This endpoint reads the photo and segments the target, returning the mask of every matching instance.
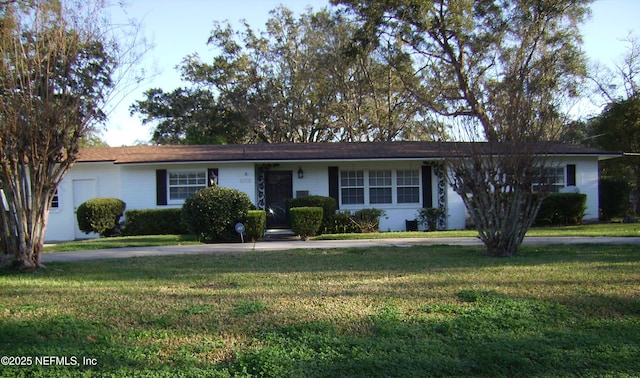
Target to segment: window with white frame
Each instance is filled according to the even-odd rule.
[[[60,202],[59,204],[59,200],[58,189],[56,189],[53,197],[51,203],[51,208],[55,208],[53,209],[59,208]]]
[[[565,167],[546,167],[543,171],[541,177],[544,181],[548,188],[550,192],[560,192],[561,189],[565,187]],[[535,191],[540,191],[540,184],[534,184],[532,190]]]
[[[420,175],[419,170],[366,170],[340,171],[340,195],[341,205],[356,205],[367,204],[371,205],[400,204],[415,204],[420,203],[421,198],[420,185]]]
[[[197,170],[193,171],[176,171],[168,173],[168,184],[169,200],[174,201],[184,200],[192,195],[197,191],[207,186],[206,171],[202,170]]]
[[[360,170],[361,171],[342,171],[340,176],[341,194],[341,200],[342,204],[364,204],[364,171]]]
[[[373,170],[369,172],[369,203],[374,204],[388,204],[392,203],[392,171],[388,170]]]
[[[399,170],[396,172],[397,176],[396,180],[397,188],[397,203],[420,203],[420,179],[418,170]]]

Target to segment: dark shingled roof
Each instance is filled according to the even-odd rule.
[[[371,160],[435,159],[457,157],[467,155],[471,151],[487,151],[488,143],[424,142],[376,142],[344,143],[293,143],[226,145],[190,145],[103,147],[81,149],[77,162],[112,162],[116,164],[125,164],[204,161],[210,162],[239,161],[272,162],[276,161]],[[577,145],[557,143],[543,143],[540,148],[540,153],[552,155],[582,155],[597,156],[601,158],[615,157],[621,154]]]

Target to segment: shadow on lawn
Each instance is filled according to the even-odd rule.
[[[209,370],[210,366],[189,353],[172,353],[168,355],[159,344],[122,338],[116,325],[109,326],[87,322],[68,315],[50,318],[26,321],[13,321],[6,319],[0,319],[0,351],[3,356],[24,356],[32,359],[23,359],[10,363],[3,360],[3,365],[0,369],[0,377],[67,377],[90,376],[135,376],[156,377],[201,376]],[[135,331],[144,334],[150,332],[161,332],[156,328],[150,327]]]
[[[634,321],[598,321],[583,319],[573,310],[564,306],[533,299],[514,298],[492,291],[465,289],[458,292],[458,303],[428,305],[414,310],[409,314],[391,305],[379,307],[375,314],[341,325],[323,321],[310,321],[257,330],[254,339],[234,350],[235,356],[225,363],[207,364],[199,353],[203,348],[180,348],[180,353],[168,353],[153,343],[119,339],[117,325],[110,329],[69,316],[27,321],[0,320],[1,347],[3,355],[22,356],[57,356],[77,359],[78,366],[3,366],[2,376],[77,376],[83,374],[165,376],[183,375],[214,376],[319,377],[506,376],[574,376],[637,375],[640,371],[640,331]],[[84,358],[95,358],[98,366],[83,366]],[[257,312],[250,311],[235,315],[250,317]]]
[[[5,316],[0,322],[0,347],[3,356],[22,356],[30,359],[19,360],[12,364],[3,364],[2,376],[73,376],[81,373],[101,370],[108,366],[112,367],[122,365],[144,367],[144,362],[131,360],[121,346],[114,344],[110,339],[110,335],[104,330],[104,326],[97,326],[69,315],[63,315],[45,319],[12,321],[10,316]],[[54,359],[41,360],[42,357],[54,357]]]
[[[432,245],[428,246],[356,248],[324,250],[294,250],[192,255],[142,257],[135,258],[47,264],[51,272],[64,271],[64,276],[73,279],[75,275],[84,280],[161,280],[196,274],[249,273],[276,273],[307,272],[398,271],[408,274],[447,270],[453,271],[474,268],[510,266],[531,266],[554,263],[588,262],[608,264],[640,261],[636,245],[558,245],[541,247],[523,246],[519,255],[512,258],[493,258],[483,255],[483,248],[477,247]],[[40,271],[46,277],[50,272]],[[118,272],[116,277],[110,267]]]
[[[227,369],[232,374],[247,372],[254,376],[289,376],[312,377],[330,376],[353,377],[478,376],[571,376],[621,374],[635,375],[640,371],[638,329],[631,323],[621,323],[618,330],[624,337],[609,333],[606,322],[589,324],[589,329],[566,328],[567,323],[579,321],[578,317],[563,306],[535,300],[511,298],[498,293],[464,290],[459,293],[460,305],[427,307],[419,310],[419,314],[409,317],[392,307],[384,307],[355,327],[361,332],[340,329],[328,322],[311,322],[289,325],[260,333],[260,346],[241,353]]]

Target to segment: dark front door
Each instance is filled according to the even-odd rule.
[[[265,192],[266,202],[267,228],[290,228],[288,213],[286,209],[286,202],[291,199],[293,190],[292,185],[292,171],[267,171],[265,175]]]

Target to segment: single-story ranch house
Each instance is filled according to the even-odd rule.
[[[59,186],[50,215],[46,235],[46,241],[69,240],[96,236],[83,234],[76,225],[75,210],[82,202],[95,197],[114,197],[124,201],[128,209],[145,209],[181,207],[185,199],[199,189],[216,184],[245,192],[257,208],[268,210],[268,228],[288,228],[288,218],[284,210],[287,199],[310,195],[330,196],[336,199],[341,210],[354,210],[373,207],[385,210],[386,216],[381,219],[380,230],[405,230],[405,220],[414,220],[420,207],[440,207],[447,210],[442,227],[448,229],[461,229],[465,227],[466,213],[462,200],[448,185],[445,169],[447,159],[460,154],[462,143],[420,142],[372,142],[368,143],[309,143],[185,146],[141,146],[82,149],[78,160]],[[585,219],[598,219],[599,160],[615,157],[619,154],[573,145],[552,143],[545,152],[554,160],[553,185],[557,191],[572,187],[587,195],[587,213]]]

